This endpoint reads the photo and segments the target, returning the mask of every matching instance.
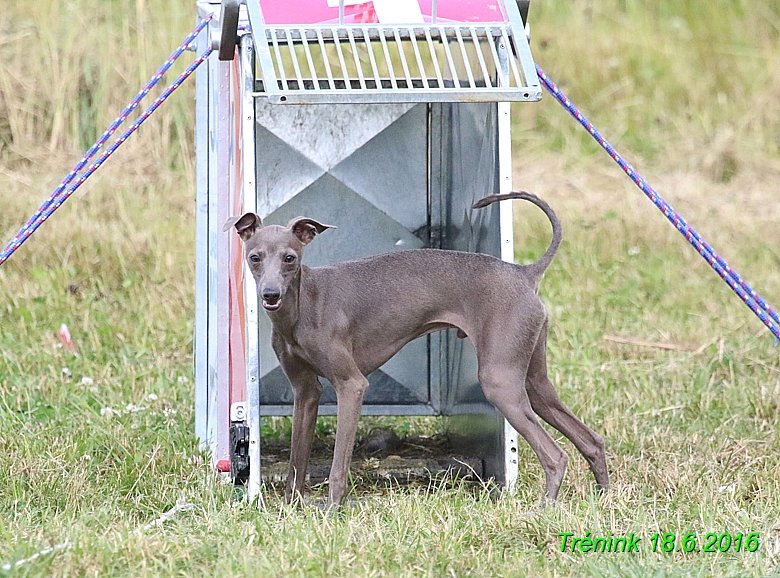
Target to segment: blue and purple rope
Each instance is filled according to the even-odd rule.
[[[213,16],[210,15],[203,19],[161,66],[144,87],[112,123],[45,201],[41,205],[25,224],[0,252],[0,266],[4,263],[67,198],[113,153],[168,96],[190,76],[197,66],[205,60],[211,52],[211,48],[207,50],[177,78],[133,124],[130,128],[111,145],[88,170],[83,173],[71,188],[67,189],[81,171],[105,144],[120,126],[139,105],[141,101],[161,79],[164,75],[195,39]]]
[[[779,340],[780,338],[780,318],[775,310],[734,271],[726,262],[633,168],[592,125],[572,102],[566,97],[537,64],[536,69],[541,82],[547,90],[591,135],[667,218],[695,249]]]

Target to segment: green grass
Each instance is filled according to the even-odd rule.
[[[558,504],[542,509],[542,471],[528,447],[521,446],[518,492],[495,500],[492,488],[456,483],[410,488],[369,488],[358,503],[331,519],[315,509],[287,508],[270,489],[259,512],[212,473],[194,438],[192,363],[194,243],[193,85],[186,85],[0,270],[0,566],[67,540],[74,545],[0,575],[221,576],[762,576],[775,573],[780,559],[780,444],[777,433],[780,392],[779,350],[763,326],[553,100],[514,107],[515,185],[547,198],[563,219],[565,241],[541,288],[551,314],[548,365],[564,402],[606,439],[613,488],[598,498],[584,461],[569,442],[560,440],[572,459]],[[638,2],[630,0],[591,0],[576,3],[555,1],[532,4],[533,50],[538,61],[601,130],[770,303],[780,303],[780,206],[776,191],[780,168],[780,4],[776,2]],[[0,27],[0,234],[8,239],[194,24],[190,2],[80,0],[27,3],[10,0]],[[760,534],[757,553],[652,553],[648,541],[655,532],[704,533]],[[560,552],[560,533],[641,536],[640,554]],[[548,243],[548,226],[534,208],[517,204],[516,253],[520,262],[535,259]],[[159,527],[144,528],[183,497],[192,507]],[[79,349],[77,358],[62,348],[53,333],[66,322]],[[437,421],[383,420],[410,431],[431,431]],[[672,350],[616,343],[604,335],[673,345]],[[265,429],[266,435],[288,436],[288,423],[276,420]],[[322,420],[320,435],[332,435],[332,420]]]

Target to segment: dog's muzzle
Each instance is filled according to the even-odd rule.
[[[281,292],[277,290],[269,289],[264,289],[261,294],[263,308],[269,311],[273,311],[278,310],[281,305]]]

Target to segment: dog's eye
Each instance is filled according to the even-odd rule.
[[[294,255],[286,255],[284,258],[284,262],[289,264],[294,262],[296,258]]]
[[[258,254],[254,254],[249,257],[249,258],[251,262],[255,263],[259,263],[261,260],[260,256],[256,255]]]

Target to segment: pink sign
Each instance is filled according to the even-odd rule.
[[[339,18],[338,2],[334,0],[248,0],[259,2],[266,23],[272,25],[338,24]],[[502,0],[439,0],[437,4],[437,22],[503,22],[507,20]],[[345,0],[345,24],[381,23],[373,1]],[[424,22],[431,22],[432,0],[417,0]]]

